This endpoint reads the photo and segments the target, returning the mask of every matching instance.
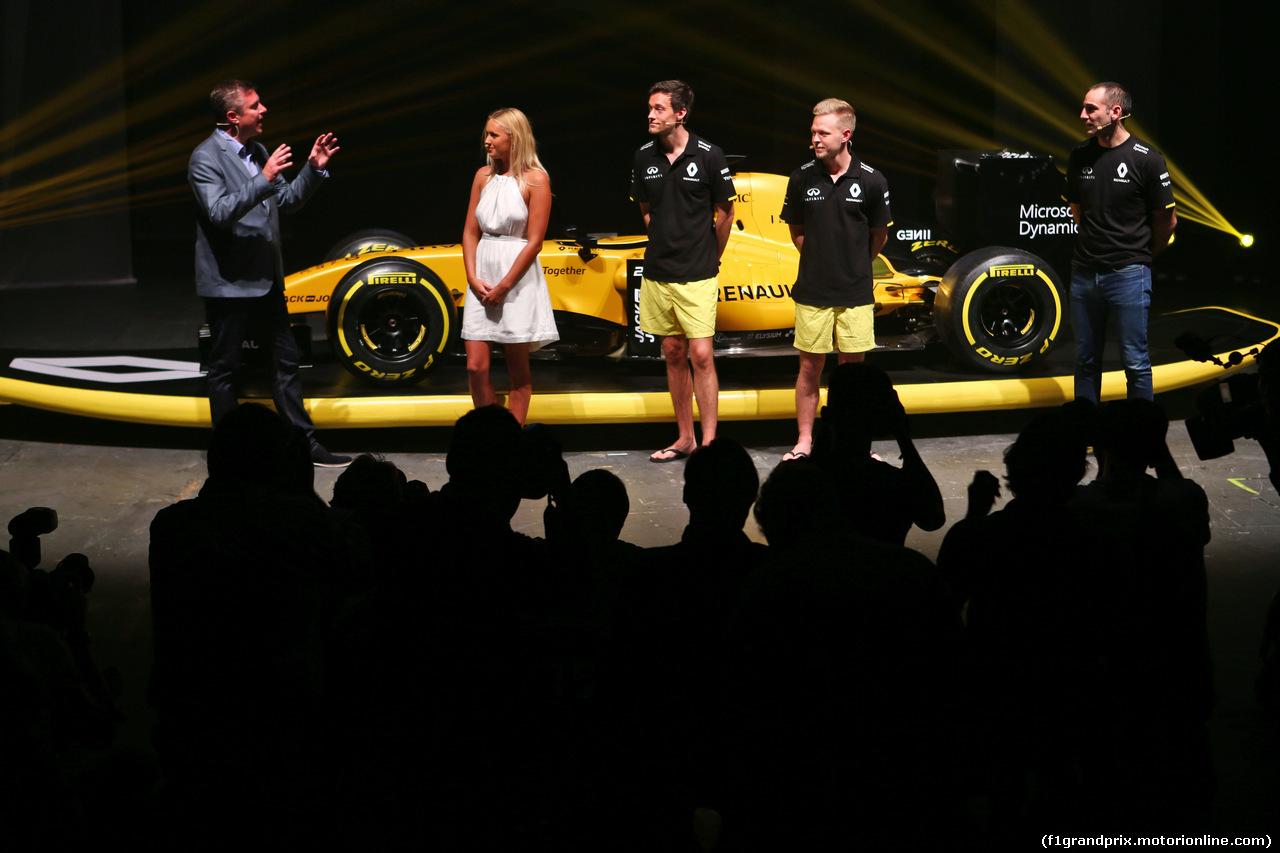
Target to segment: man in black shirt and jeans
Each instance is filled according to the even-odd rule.
[[[1165,161],[1158,151],[1134,137],[1123,125],[1133,106],[1129,92],[1115,82],[1095,84],[1085,96],[1080,116],[1091,138],[1071,151],[1066,178],[1066,195],[1078,228],[1071,285],[1072,325],[1077,344],[1074,396],[1100,403],[1102,358],[1108,318],[1114,318],[1127,382],[1127,398],[1154,399],[1147,334],[1152,282],[1150,264],[1166,248],[1176,223],[1172,184]]]
[[[641,291],[640,328],[661,338],[679,436],[673,444],[649,457],[659,463],[686,458],[698,445],[693,429],[692,402],[695,390],[701,419],[703,445],[715,438],[718,403],[718,382],[713,359],[719,259],[724,250],[732,226],[734,187],[722,150],[689,132],[684,123],[694,98],[690,87],[679,80],[656,82],[649,90],[649,133],[656,138],[637,151],[632,172],[632,200],[639,203],[648,234]]]

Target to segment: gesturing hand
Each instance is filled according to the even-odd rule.
[[[277,175],[292,165],[291,158],[291,148],[286,144],[282,144],[270,154],[262,169],[263,176],[269,181],[273,181]]]
[[[325,170],[330,159],[340,150],[336,137],[331,133],[324,133],[317,138],[309,156],[308,161],[312,167],[319,171]]]
[[[999,479],[986,470],[977,470],[974,475],[974,479],[968,487],[968,505],[967,517],[983,517],[989,512],[995,501],[1001,494]]]

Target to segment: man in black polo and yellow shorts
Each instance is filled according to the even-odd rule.
[[[850,140],[856,121],[854,110],[845,100],[826,99],[815,105],[810,141],[816,158],[791,173],[781,214],[800,253],[798,278],[792,292],[796,307],[795,345],[801,359],[796,388],[796,403],[799,437],[794,449],[783,456],[784,461],[806,457],[812,452],[813,428],[818,406],[821,373],[834,341],[841,363],[862,361],[864,352],[874,347],[872,262],[886,243],[891,219],[887,182],[883,175],[860,161],[852,152]]]
[[[632,172],[631,199],[639,203],[648,233],[640,300],[640,329],[660,337],[679,434],[674,444],[649,456],[652,462],[667,462],[685,458],[699,445],[693,430],[692,401],[696,392],[704,444],[714,440],[717,425],[718,383],[713,357],[719,262],[732,226],[734,187],[722,150],[689,132],[683,124],[694,99],[690,86],[678,80],[656,82],[649,90],[649,133],[656,138],[637,150]]]

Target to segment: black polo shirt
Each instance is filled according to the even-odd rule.
[[[1094,138],[1079,144],[1071,152],[1067,170],[1065,200],[1082,208],[1073,261],[1093,268],[1114,269],[1133,264],[1150,264],[1152,260],[1151,211],[1173,208],[1174,204],[1172,183],[1163,155],[1132,135],[1123,144],[1110,148],[1103,147]]]
[[[781,214],[783,222],[803,226],[804,232],[798,275],[793,291],[794,302],[817,307],[854,307],[874,303],[869,228],[887,227],[892,223],[887,182],[883,174],[864,164],[850,151],[852,160],[847,170],[834,181],[820,162],[815,159],[795,170],[790,177]]]
[[[685,149],[672,164],[655,139],[637,150],[632,171],[631,200],[649,205],[648,243],[644,261],[644,277],[657,281],[678,282],[708,279],[717,275],[719,265],[718,249],[714,228],[714,211],[717,204],[733,200],[735,193],[732,178],[724,155],[720,148],[690,133]]]

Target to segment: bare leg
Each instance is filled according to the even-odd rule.
[[[703,445],[707,444],[714,440],[717,431],[718,415],[718,379],[714,362],[714,340],[710,337],[689,339],[688,344],[693,373],[693,383],[698,403]]]
[[[683,453],[690,453],[697,445],[693,430],[692,409],[693,383],[688,357],[688,340],[684,335],[662,337],[663,354],[666,360],[668,383],[679,433],[678,438],[670,447]],[[669,461],[674,455],[658,451],[649,457],[655,461]]]
[[[493,404],[496,398],[490,375],[491,350],[489,342],[466,340],[465,345],[470,392],[474,406],[478,408]]]
[[[826,355],[800,352],[800,369],[797,380],[796,391],[796,405],[799,436],[794,449],[783,456],[784,461],[803,457],[812,453],[813,447],[813,431],[820,395],[820,381],[822,371],[825,365]],[[838,360],[840,364],[860,362],[864,360],[864,352],[847,353],[838,352]]]
[[[792,451],[784,455],[784,461],[802,457],[812,453],[813,429],[820,397],[820,383],[821,375],[826,359],[826,353],[812,353],[799,351],[799,371],[796,386],[796,409],[799,435],[797,442]]]
[[[510,379],[510,392],[507,407],[521,425],[525,425],[531,398],[532,384],[530,364],[530,345],[526,343],[505,345],[506,364]]]

